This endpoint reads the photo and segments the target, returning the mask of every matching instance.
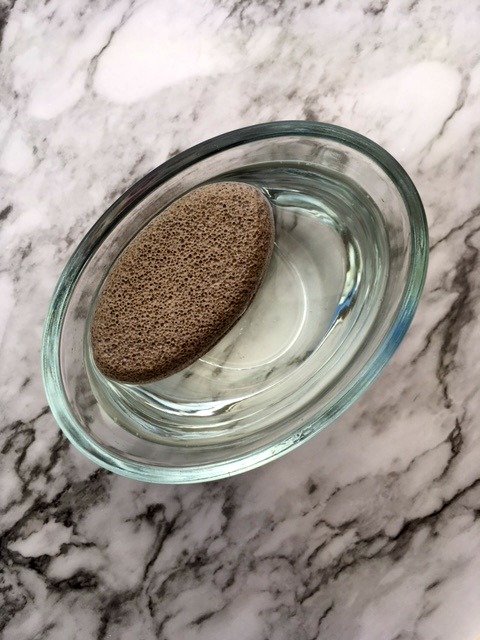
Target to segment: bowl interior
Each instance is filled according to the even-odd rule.
[[[55,293],[45,331],[44,354],[45,381],[50,404],[66,435],[89,457],[115,471],[141,479],[163,482],[184,482],[217,478],[251,468],[278,456],[320,430],[349,405],[376,375],[398,344],[411,319],[424,281],[427,251],[427,232],[421,202],[407,175],[387,153],[369,141],[343,129],[312,123],[274,123],[227,134],[192,149],[153,171],[118,200],[86,236],[66,268]],[[277,226],[273,261],[254,301],[242,318],[212,350],[186,370],[161,381],[145,385],[126,385],[106,380],[95,367],[89,343],[89,329],[94,301],[115,258],[142,228],[175,199],[204,182],[238,179],[259,186],[272,203]]]

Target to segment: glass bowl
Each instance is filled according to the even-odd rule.
[[[114,203],[84,237],[65,268],[56,287],[46,321],[42,355],[44,382],[51,411],[68,439],[91,460],[111,471],[146,482],[181,483],[218,479],[249,470],[285,454],[323,429],[349,407],[376,377],[400,343],[412,319],[424,282],[428,258],[428,231],[421,199],[406,172],[385,150],[359,134],[330,124],[290,121],[251,126],[213,138],[175,156],[137,182]],[[272,203],[276,225],[275,249],[269,270],[251,306],[225,337],[206,355],[184,371],[160,381],[144,385],[126,385],[105,379],[96,367],[91,354],[89,328],[95,301],[108,271],[124,247],[159,212],[184,193],[204,183],[233,179],[257,185]]]

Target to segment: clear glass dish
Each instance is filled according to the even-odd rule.
[[[91,460],[116,473],[149,482],[182,483],[217,479],[249,470],[285,454],[323,429],[356,400],[383,368],[401,341],[413,317],[424,282],[428,259],[428,232],[423,207],[415,187],[401,166],[381,147],[354,132],[333,125],[297,121],[262,124],[224,134],[193,147],[156,168],[122,195],[89,231],[68,262],[56,287],[45,325],[42,356],[44,383],[53,415],[70,441]],[[107,273],[120,252],[149,221],[175,199],[204,182],[236,179],[257,185],[272,202],[276,224],[276,244],[270,268],[249,310],[212,350],[186,370],[161,381],[144,385],[129,385],[108,381],[96,368],[90,353],[89,328],[94,302]]]

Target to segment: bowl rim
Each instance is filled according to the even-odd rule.
[[[241,128],[216,136],[189,148],[161,164],[131,186],[109,207],[87,232],[64,267],[53,294],[44,325],[41,356],[42,375],[47,399],[56,422],[71,443],[93,462],[120,475],[143,481],[170,484],[179,484],[221,479],[250,470],[275,459],[292,450],[324,429],[349,408],[377,377],[398,347],[412,321],[424,285],[428,263],[428,226],[422,202],[415,186],[403,167],[383,148],[365,136],[337,125],[307,121],[288,120],[264,123]],[[145,197],[177,173],[215,154],[247,143],[265,139],[292,135],[327,139],[341,143],[358,151],[375,162],[393,182],[404,201],[410,223],[411,241],[411,253],[406,282],[396,314],[377,349],[362,370],[335,400],[327,414],[319,415],[290,434],[253,452],[231,459],[206,465],[176,468],[136,462],[114,455],[85,432],[73,413],[63,385],[59,348],[64,319],[72,293],[87,261],[111,230]]]

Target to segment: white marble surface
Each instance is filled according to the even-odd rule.
[[[2,0],[0,144],[0,421],[0,636],[5,640],[132,640],[315,640],[478,640],[480,636],[480,116],[480,0],[429,0],[196,0],[81,0],[34,2]],[[392,151],[413,176],[425,203],[431,231],[431,263],[425,294],[409,336],[380,380],[335,426],[283,460],[229,481],[179,488],[142,485],[96,469],[65,443],[46,407],[39,372],[40,329],[56,279],[77,241],[114,198],[136,179],[174,153],[215,134],[240,126],[268,120],[306,118],[338,123],[368,135]]]

